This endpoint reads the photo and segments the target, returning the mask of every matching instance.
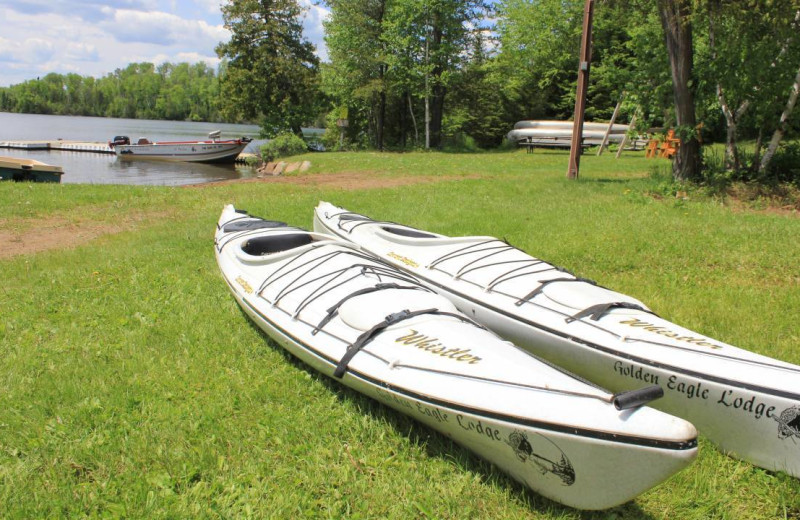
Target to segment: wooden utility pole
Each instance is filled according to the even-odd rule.
[[[585,5],[578,77],[573,129],[569,163],[566,177],[573,180],[578,178],[580,154],[581,153],[584,115],[591,57],[591,42],[592,20],[594,0],[586,0]]]

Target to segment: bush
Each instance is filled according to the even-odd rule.
[[[475,141],[472,137],[462,132],[457,132],[453,135],[443,138],[443,147],[444,151],[452,153],[472,153],[480,151],[480,150]]]
[[[724,189],[733,182],[755,183],[767,186],[774,186],[784,184],[791,184],[800,188],[800,143],[793,141],[782,142],[765,172],[757,172],[759,158],[750,150],[740,146],[739,155],[741,167],[737,172],[726,169],[724,162],[724,154],[719,148],[705,147],[703,152],[704,170],[704,181],[707,185]]]
[[[768,179],[773,180],[779,183],[792,184],[797,187],[800,187],[800,142],[782,142],[774,156],[766,172]]]
[[[265,162],[270,162],[276,159],[301,154],[307,152],[307,146],[304,140],[296,135],[291,133],[283,133],[278,135],[273,139],[261,146],[260,150],[262,158]]]

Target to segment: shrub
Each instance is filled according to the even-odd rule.
[[[704,168],[704,182],[710,186],[724,189],[733,182],[755,183],[767,186],[774,186],[784,184],[792,184],[800,187],[800,142],[784,141],[779,147],[766,171],[758,173],[757,170],[759,158],[750,150],[740,146],[739,157],[741,166],[737,172],[725,168],[723,153],[719,148],[706,147],[703,154]]]
[[[261,146],[260,150],[262,158],[265,162],[270,162],[276,159],[301,154],[307,152],[307,145],[303,139],[292,133],[281,133],[265,144]]]
[[[479,148],[472,137],[462,132],[456,132],[454,135],[446,136],[443,140],[443,147],[444,151],[452,153],[471,153],[478,152]]]
[[[792,184],[800,188],[800,142],[782,142],[772,159],[766,173],[769,180],[773,180],[779,183]]]

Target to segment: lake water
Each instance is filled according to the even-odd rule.
[[[139,137],[147,137],[152,140],[185,140],[206,139],[209,132],[221,129],[222,138],[258,137],[259,127],[255,125],[245,125],[191,122],[162,121],[5,113],[0,111],[0,141],[33,140],[49,141],[58,139],[95,142],[106,142],[118,135],[128,135],[133,140]],[[33,151],[10,149],[0,149],[0,156],[28,158],[63,167],[62,183],[181,185],[249,177],[255,176],[255,169],[246,165],[189,163],[181,162],[119,160],[115,155],[83,152]],[[256,140],[244,151],[254,153],[263,140]]]

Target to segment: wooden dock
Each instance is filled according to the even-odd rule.
[[[30,150],[28,151],[39,150],[72,151],[110,154],[114,154],[114,151],[106,143],[59,140],[50,141],[44,140],[42,141],[0,141],[0,148]]]
[[[74,141],[60,140],[26,141],[0,141],[0,149],[15,149],[33,151],[57,151],[80,152],[106,154],[115,154],[114,150],[106,143],[96,142]],[[241,153],[236,159],[236,163],[245,163],[248,157],[255,157],[257,154],[247,153]]]

